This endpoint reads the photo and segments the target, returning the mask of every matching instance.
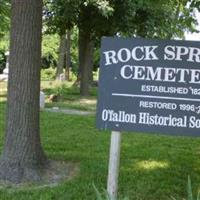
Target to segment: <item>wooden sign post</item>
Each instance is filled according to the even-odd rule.
[[[119,171],[120,161],[120,157],[121,139],[121,132],[113,131],[112,130],[111,139],[110,150],[109,167],[108,176],[107,187],[107,191],[110,196],[110,197],[112,200],[116,200],[117,199],[118,181]]]

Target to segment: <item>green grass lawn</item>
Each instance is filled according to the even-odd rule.
[[[7,83],[5,82],[0,82],[0,102],[7,100],[6,99],[7,87]]]
[[[122,197],[128,196],[130,200],[170,200],[172,195],[178,200],[182,200],[186,195],[187,176],[190,175],[193,183],[194,192],[196,193],[200,185],[200,139],[187,137],[174,137],[131,133],[133,134],[123,134],[119,183],[119,196]],[[110,132],[99,132],[95,127],[95,118],[92,116],[69,116],[64,114],[43,112],[41,114],[41,133],[43,146],[47,155],[50,159],[71,161],[80,163],[80,171],[77,176],[73,179],[56,187],[50,188],[23,190],[0,189],[0,199],[3,200],[95,200],[95,193],[92,184],[94,183],[98,189],[106,188],[107,171],[110,137]],[[1,103],[0,106],[1,113],[0,118],[0,129],[1,133],[0,140],[0,145],[2,148],[2,135],[4,131],[4,110],[5,104]]]
[[[119,197],[129,197],[130,200],[172,200],[171,196],[175,197],[177,200],[181,200],[187,196],[187,192],[186,188],[188,174],[191,178],[195,195],[200,188],[200,138],[178,137],[134,133],[128,134],[124,133],[122,139],[121,162],[120,168],[119,187]],[[110,138],[110,132],[100,132],[95,127],[95,116],[74,116],[56,113],[42,112],[41,114],[41,134],[43,146],[49,159],[69,161],[79,163],[80,167],[80,171],[75,178],[52,188],[48,187],[39,189],[33,188],[17,190],[9,189],[0,189],[0,200],[95,200],[96,195],[92,185],[94,183],[98,189],[102,191],[106,187]],[[86,110],[95,110],[96,100],[96,89],[91,89],[91,98],[83,99],[78,95],[78,88],[74,88],[70,85],[50,84],[46,82],[42,84],[46,95],[57,93],[61,96],[61,101],[47,104],[48,107],[58,106],[64,108],[72,108]],[[5,129],[5,110],[6,92],[4,83],[4,88],[0,87],[0,150],[2,149],[4,129]]]

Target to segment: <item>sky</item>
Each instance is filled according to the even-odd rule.
[[[193,40],[200,41],[200,33],[196,33],[190,34],[187,33],[185,34],[186,40]],[[195,12],[196,16],[199,26],[198,24],[197,28],[200,32],[200,12],[196,12],[196,14]]]

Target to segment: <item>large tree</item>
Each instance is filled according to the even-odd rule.
[[[11,5],[11,29],[10,52],[10,62],[9,71],[8,92],[7,113],[6,130],[4,146],[0,162],[0,179],[18,183],[24,181],[40,180],[40,170],[46,165],[47,160],[42,149],[40,139],[39,116],[39,103],[40,81],[41,53],[41,41],[42,19],[42,0],[12,0]]]
[[[60,40],[58,60],[56,74],[56,79],[59,80],[60,80],[60,75],[63,74],[63,71],[65,67],[66,63],[65,64],[66,59],[67,43],[66,32],[60,35]]]
[[[109,5],[108,1],[102,0],[83,0],[85,1],[79,0],[46,0],[45,3],[44,16],[46,23],[45,23],[48,28],[47,31],[53,33],[58,33],[62,39],[66,38],[62,33],[66,34],[66,29],[70,30],[74,25],[77,25],[79,29],[79,73],[78,77],[80,77],[80,93],[83,95],[89,95],[89,85],[91,78],[92,65],[93,47],[93,42],[92,37],[93,33],[91,31],[94,26],[94,21],[93,17],[98,18],[99,14],[107,17],[112,10]],[[58,65],[58,76],[62,71],[63,55],[62,51],[65,43],[61,41],[60,50],[60,61],[61,65]],[[66,57],[66,60],[70,61],[69,56],[69,52]],[[89,68],[86,66],[90,66]],[[68,43],[69,45],[69,38]]]

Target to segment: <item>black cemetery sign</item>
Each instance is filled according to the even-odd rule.
[[[108,37],[102,39],[101,50],[100,76],[99,85],[99,92],[97,110],[97,127],[104,130],[125,131],[153,132],[177,135],[191,135],[195,136],[200,135],[200,43],[192,41],[158,40],[131,38],[127,39],[121,38],[114,38]]]

